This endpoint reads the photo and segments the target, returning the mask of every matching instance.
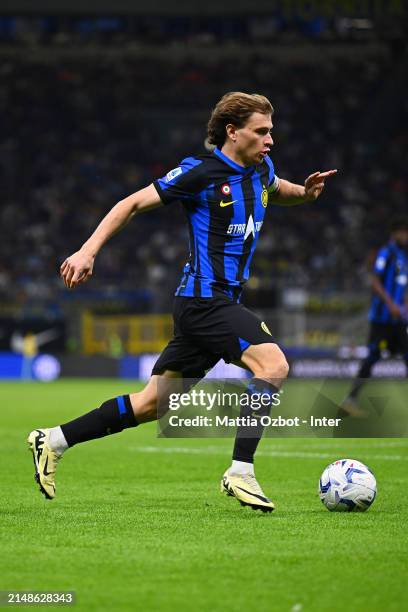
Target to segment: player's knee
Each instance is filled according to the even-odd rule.
[[[285,357],[283,357],[282,366],[282,377],[286,379],[289,373],[289,365]]]
[[[276,363],[272,364],[270,375],[271,378],[284,379],[288,376],[289,370],[289,364],[283,354],[279,359],[277,359]]]
[[[261,363],[261,372],[256,375],[266,379],[284,380],[288,376],[289,370],[289,366],[283,352],[273,346],[267,353]]]

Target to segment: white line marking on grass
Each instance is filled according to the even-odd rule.
[[[227,452],[227,448],[213,447],[205,447],[201,448],[187,447],[166,447],[145,446],[141,447],[132,447],[132,450],[139,452],[151,453],[178,454],[187,454],[204,455],[208,454],[217,455],[223,455]],[[300,458],[321,459],[329,459],[333,457],[333,453],[302,452],[282,451],[257,451],[257,456],[293,458],[296,459]],[[404,461],[408,460],[408,456],[400,455],[390,455],[372,454],[363,452],[366,459],[398,461]]]
[[[364,447],[365,444],[369,449],[376,448],[393,448],[391,447],[408,448],[408,440],[404,439],[392,440],[386,440],[375,442],[369,439],[358,439],[358,443],[360,448]],[[333,439],[331,439],[331,442],[326,442],[322,440],[314,439],[310,441],[312,446],[317,443],[319,447],[333,447]],[[356,441],[356,439],[348,438],[344,438],[341,443],[343,446],[348,443],[354,444]],[[298,449],[308,449],[304,446],[301,447],[297,446]],[[275,444],[279,445],[279,441],[274,441],[274,445]],[[337,439],[337,443],[341,444],[340,443],[339,439]]]

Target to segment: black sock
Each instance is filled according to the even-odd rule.
[[[264,426],[260,423],[255,427],[239,426],[237,430],[233,452],[233,460],[235,460],[249,463],[253,463],[254,455],[264,430]],[[258,417],[270,415],[271,408],[274,404],[279,393],[279,389],[267,381],[254,377],[248,387],[248,395],[252,396],[254,395],[267,394],[271,399],[267,406],[262,406],[256,411],[250,403],[248,406],[241,406],[240,413],[240,417],[245,417],[257,415]]]
[[[366,358],[362,363],[359,372],[357,376],[353,382],[349,397],[353,399],[356,399],[361,389],[365,382],[371,375],[371,371],[375,363],[381,358],[381,354],[379,348],[372,348]]]
[[[62,431],[69,447],[82,442],[103,437],[110,434],[117,433],[126,428],[134,427],[138,425],[133,412],[129,395],[125,395],[105,401],[98,409],[95,409],[61,426]]]

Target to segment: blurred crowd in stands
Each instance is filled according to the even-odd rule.
[[[175,5],[163,15],[148,13],[148,6],[132,15],[120,16],[114,14],[99,16],[90,15],[58,14],[45,16],[9,15],[0,15],[0,45],[55,44],[61,46],[84,45],[104,43],[125,46],[144,44],[178,45],[188,43],[205,45],[240,44],[263,42],[291,43],[296,40],[315,39],[319,42],[345,40],[373,41],[384,40],[391,41],[403,38],[406,24],[406,12],[402,2],[389,2],[385,0],[374,2],[353,2],[349,2],[348,12],[344,2],[298,3],[301,7],[296,8],[296,2],[270,2],[270,14],[257,13],[258,6],[249,5],[251,9],[243,13],[238,10],[234,13],[226,6],[218,9],[216,14],[198,9],[187,14],[180,14],[180,8]]]
[[[407,131],[407,64],[404,54],[382,48],[370,55],[346,52],[330,56],[303,56],[287,61],[269,52],[238,53],[232,60],[210,52],[211,40],[199,54],[145,53],[116,53],[122,41],[135,36],[116,29],[109,42],[92,32],[95,53],[63,55],[56,39],[35,40],[28,53],[1,51],[0,111],[2,119],[0,138],[0,177],[2,192],[0,207],[0,299],[4,302],[29,303],[58,300],[64,292],[57,274],[60,263],[83,243],[109,208],[122,198],[173,169],[184,156],[204,152],[207,115],[221,95],[232,90],[264,93],[275,107],[272,157],[278,176],[301,183],[310,172],[335,168],[339,171],[318,203],[292,208],[269,207],[252,267],[252,291],[287,286],[319,291],[360,290],[364,285],[369,261],[378,246],[387,239],[387,224],[392,213],[407,211],[408,183],[406,169]],[[104,289],[149,292],[152,309],[166,312],[171,306],[172,296],[188,254],[188,234],[180,205],[173,205],[136,218],[98,255],[93,279],[82,292]],[[15,39],[2,23],[3,42]],[[163,46],[163,32],[147,34]]]

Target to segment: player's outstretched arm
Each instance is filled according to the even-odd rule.
[[[103,219],[90,237],[79,250],[65,260],[61,266],[60,273],[66,287],[71,289],[87,281],[92,275],[93,267],[95,258],[100,249],[110,238],[124,227],[134,215],[159,207],[162,203],[155,187],[152,184],[147,187],[138,191],[117,203]]]
[[[373,290],[387,306],[391,314],[394,319],[398,319],[402,317],[404,313],[399,305],[395,303],[391,297],[387,292],[381,282],[377,275],[373,275],[371,279],[371,286]]]
[[[292,183],[284,179],[279,178],[279,189],[271,194],[271,199],[272,203],[282,206],[290,206],[297,205],[313,201],[317,199],[323,191],[325,184],[325,180],[329,177],[337,173],[336,169],[323,172],[316,172],[309,176],[305,181],[304,186]]]

